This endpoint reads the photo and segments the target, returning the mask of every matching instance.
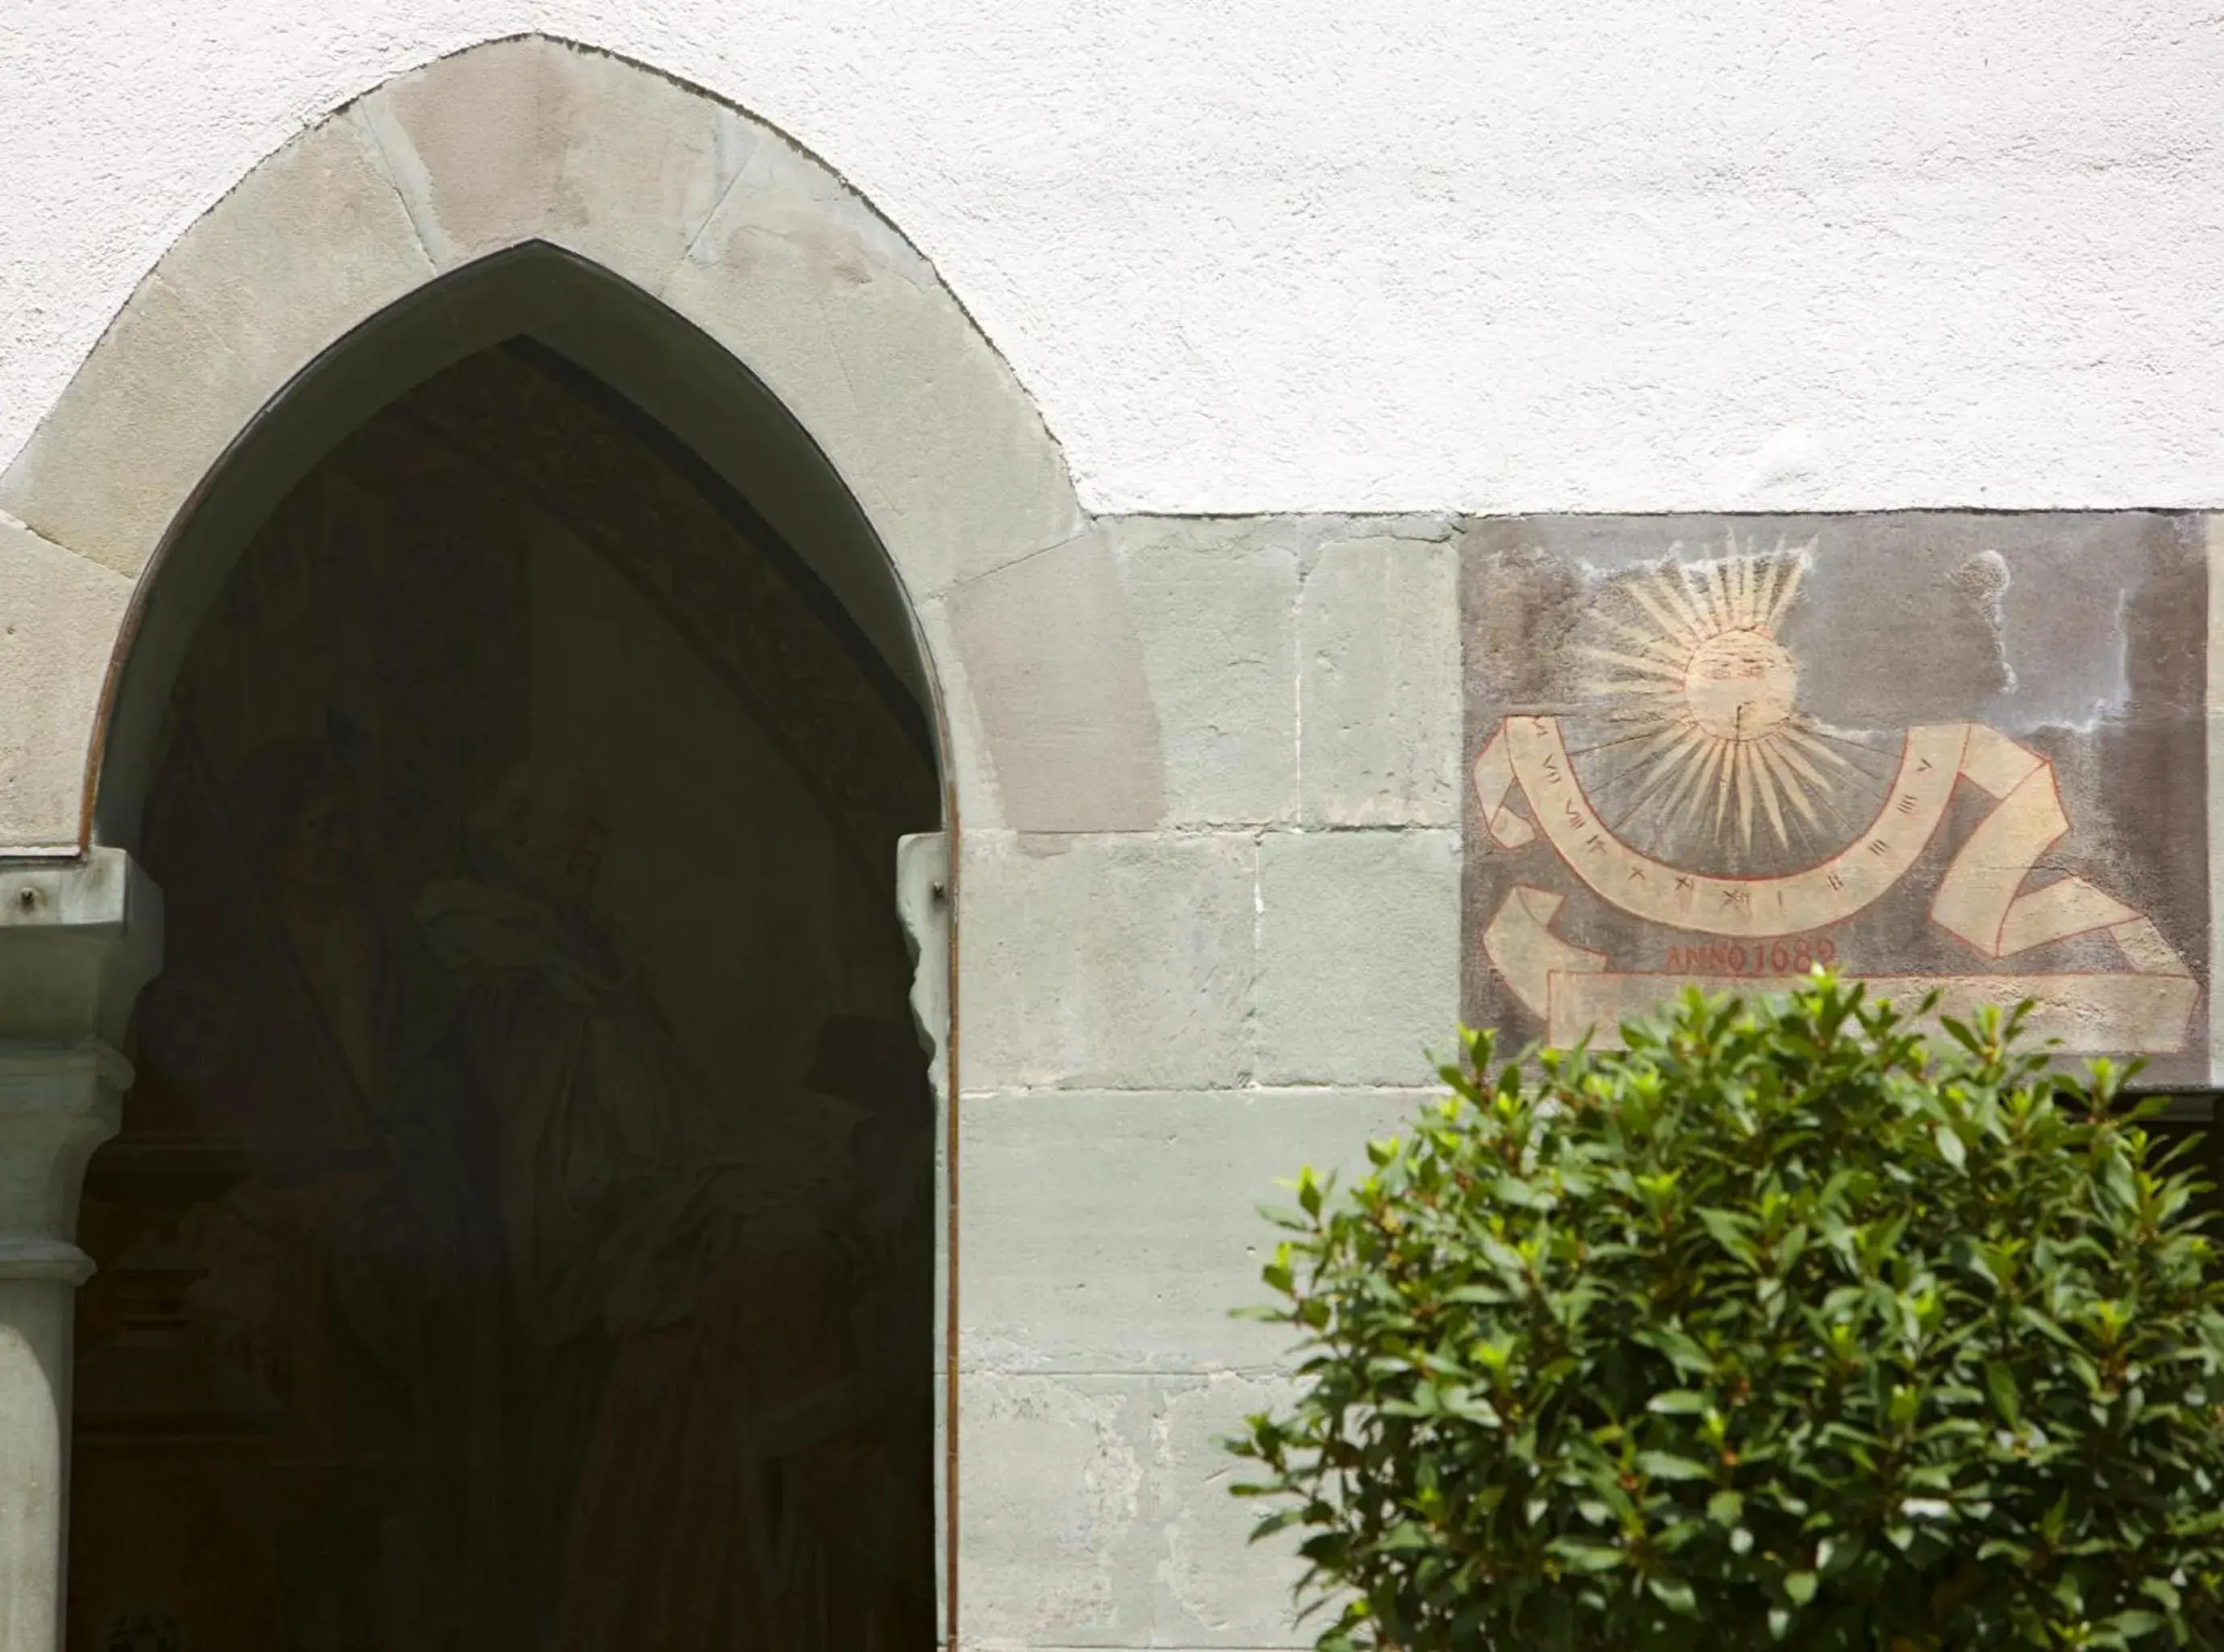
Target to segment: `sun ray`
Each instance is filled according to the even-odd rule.
[[[1621,605],[1602,604],[1589,612],[1589,635],[1574,646],[1598,738],[1570,753],[1587,761],[1595,804],[1611,830],[1633,825],[1668,836],[1684,854],[1698,854],[1709,839],[1741,867],[1862,829],[1840,805],[1842,795],[1879,782],[1870,765],[1888,760],[1879,750],[1823,726],[1798,709],[1797,663],[1773,634],[1799,598],[1809,556],[1779,539],[1772,552],[1741,550],[1734,535],[1684,560],[1684,545],[1620,580]]]
[[[1678,560],[1661,569],[1661,577],[1679,596],[1703,637],[1715,634],[1719,627],[1706,587],[1703,572],[1694,565]]]
[[[1783,792],[1803,814],[1817,836],[1827,836],[1820,811],[1825,811],[1848,837],[1869,824],[1866,818],[1854,818],[1838,806],[1842,787],[1803,757],[1779,731],[1768,744],[1768,756],[1786,772],[1786,791]]]
[[[1677,732],[1670,730],[1652,738],[1661,744],[1652,744],[1623,758],[1617,768],[1590,783],[1589,792],[1595,806],[1602,813],[1627,814],[1652,791],[1660,772],[1673,770],[1681,760],[1682,742],[1676,737]]]
[[[1749,760],[1755,770],[1755,783],[1766,815],[1779,847],[1789,848],[1790,841],[1779,799],[1780,780],[1769,763],[1766,736],[1750,743]]]
[[[1695,648],[1704,640],[1707,634],[1701,620],[1677,596],[1665,574],[1656,574],[1657,590],[1648,591],[1645,579],[1633,581],[1628,589],[1631,596],[1662,628],[1663,632]]]
[[[1772,635],[1774,632],[1774,600],[1778,584],[1782,576],[1784,563],[1779,549],[1779,556],[1770,560],[1756,579],[1756,591],[1753,608],[1754,625]]]
[[[1623,621],[1602,615],[1598,617],[1603,626],[1620,635],[1628,645],[1641,651],[1658,654],[1665,659],[1682,665],[1689,662],[1692,650],[1690,645],[1677,637],[1665,635],[1658,630],[1650,631]]]
[[[1570,745],[1568,749],[1570,756],[1580,757],[1640,743],[1650,745],[1671,741],[1679,734],[1679,721],[1649,714],[1645,720],[1648,726],[1633,734],[1624,735],[1584,745]],[[1680,719],[1680,725],[1688,725],[1691,721],[1686,716]]]
[[[1815,800],[1835,821],[1840,831],[1848,841],[1857,835],[1869,825],[1872,817],[1864,815],[1859,817],[1850,816],[1839,802],[1840,792],[1835,788],[1826,788],[1815,793]]]
[[[1898,770],[1902,753],[1897,744],[1892,749],[1884,749],[1829,728],[1810,717],[1800,716],[1791,719],[1787,727],[1810,742],[1820,741],[1825,753],[1840,761],[1849,772],[1877,785],[1886,784]]]
[[[1683,829],[1700,817],[1711,771],[1721,756],[1719,742],[1709,741],[1698,753],[1664,804],[1664,818],[1671,829]]]
[[[1711,604],[1712,629],[1715,632],[1735,628],[1722,560],[1718,558],[1704,564],[1706,587]]]
[[[1749,750],[1750,742],[1738,741],[1732,746],[1732,763],[1735,785],[1738,820],[1741,848],[1750,850],[1754,804],[1751,769],[1753,761]]]
[[[1657,773],[1675,772],[1689,759],[1703,754],[1708,741],[1705,735],[1695,727],[1687,724],[1670,727],[1653,737],[1662,747],[1659,751],[1649,751],[1631,763],[1625,773],[1635,769],[1641,764],[1647,770],[1644,779],[1649,783]]]
[[[1854,766],[1848,758],[1806,728],[1787,723],[1779,731],[1786,744],[1787,750],[1795,748],[1813,754],[1843,769],[1853,770]]]
[[[1786,573],[1764,627],[1772,635],[1777,631],[1798,593],[1805,567],[1804,555],[1795,553],[1788,558]]]
[[[1674,747],[1656,760],[1652,769],[1640,789],[1611,824],[1617,830],[1638,819],[1648,804],[1662,799],[1672,808],[1674,799],[1689,783],[1690,771],[1703,765],[1708,750],[1704,740],[1692,740]]]
[[[1788,721],[1791,725],[1816,737],[1848,749],[1887,759],[1896,766],[1904,742],[1897,739],[1889,740],[1883,747],[1830,726],[1810,716],[1798,713]]]
[[[1779,737],[1773,733],[1753,743],[1774,783],[1772,790],[1782,794],[1810,829],[1819,833],[1822,825],[1809,800],[1803,780],[1779,750]]]
[[[1654,762],[1670,748],[1702,738],[1685,719],[1681,722],[1662,720],[1642,732],[1587,747],[1571,748],[1570,755],[1586,755],[1604,749],[1635,747],[1628,752],[1620,774],[1625,776],[1638,768]]]
[[[1716,748],[1709,747],[1697,753],[1673,789],[1664,796],[1659,814],[1665,830],[1679,833],[1689,831],[1702,818],[1708,773],[1719,753]]]
[[[1739,748],[1739,743],[1730,740],[1717,740],[1715,743],[1712,769],[1709,784],[1714,804],[1710,829],[1718,841],[1723,835],[1732,792],[1733,760]]]
[[[1778,757],[1798,775],[1816,788],[1818,791],[1827,793],[1832,785],[1807,759],[1803,753],[1779,731],[1772,745]]]
[[[1664,815],[1671,829],[1681,828],[1689,819],[1696,818],[1710,771],[1719,762],[1722,753],[1720,741],[1710,741],[1687,768],[1674,791],[1668,794],[1663,806]]]

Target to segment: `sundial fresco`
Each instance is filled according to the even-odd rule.
[[[1507,520],[1479,526],[1466,546],[1463,580],[1468,688],[1467,1016],[1516,1042],[1614,1041],[1619,1025],[1682,987],[1769,991],[1822,962],[1909,1002],[1936,990],[1946,1011],[2032,999],[2035,1026],[2066,1055],[2143,1055],[2153,1081],[2207,1079],[2206,553],[2197,524],[2163,515],[1892,515],[1873,517]]]

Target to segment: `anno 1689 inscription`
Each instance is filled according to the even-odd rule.
[[[1522,1042],[1614,1041],[1619,1025],[1684,985],[1753,991],[1780,987],[1820,962],[1900,999],[1938,993],[1946,1011],[2032,999],[2036,1028],[2068,1053],[2144,1054],[2155,1078],[2206,1077],[2205,552],[2197,524],[2164,515],[1504,520],[1477,530],[1463,567],[1469,764],[1466,886],[1468,1018]]]

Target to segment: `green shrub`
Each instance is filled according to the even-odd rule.
[[[2192,1202],[2204,1189],[2152,1142],[2115,1069],[2064,1081],[2016,1045],[2021,1017],[1990,1012],[1929,1045],[1889,1006],[1822,975],[1789,999],[1753,1005],[1690,997],[1614,1053],[1552,1052],[1488,1078],[1489,1039],[1466,1034],[1468,1061],[1403,1138],[1370,1145],[1371,1174],[1346,1192],[1306,1171],[1267,1283],[1281,1301],[1261,1315],[1299,1329],[1305,1359],[1292,1409],[1254,1417],[1231,1447],[1264,1471],[1239,1493],[1278,1499],[1260,1532],[1299,1527],[1327,1648],[1542,1649],[2120,1648],[2224,1645],[2224,1303]]]

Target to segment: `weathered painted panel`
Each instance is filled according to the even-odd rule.
[[[1601,1038],[1685,982],[1743,989],[1784,984],[1815,962],[1830,963],[1899,999],[1939,992],[1944,1010],[2031,998],[2035,1025],[2067,1055],[2141,1055],[2155,1082],[2207,1080],[2206,699],[2208,580],[2202,525],[2195,517],[2127,514],[1501,520],[1475,524],[1465,539],[1463,571],[1468,764],[1464,1000],[1468,1018],[1520,1041]]]

